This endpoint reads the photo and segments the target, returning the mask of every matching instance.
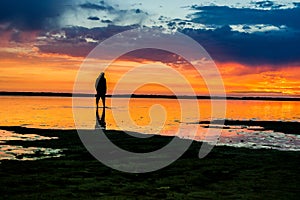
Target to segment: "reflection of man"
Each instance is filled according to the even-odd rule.
[[[105,114],[105,108],[103,107],[101,118],[100,120],[98,109],[96,109],[96,123],[95,128],[97,128],[106,129]]]
[[[106,80],[104,76],[104,72],[101,72],[97,79],[95,83],[95,88],[97,92],[96,97],[96,102],[97,108],[98,110],[98,106],[100,98],[101,98],[103,107],[105,107],[105,96],[107,91]]]

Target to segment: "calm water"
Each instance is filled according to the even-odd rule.
[[[20,126],[37,128],[66,129],[71,129],[75,128],[72,110],[72,98],[42,97],[0,97],[0,126]],[[210,119],[211,111],[211,104],[209,100],[198,100],[199,108],[200,118],[187,117],[183,119],[180,118],[180,106],[177,100],[167,99],[133,99],[129,102],[129,106],[125,106],[123,102],[127,102],[127,99],[117,99],[116,103],[120,103],[120,107],[116,106],[111,107],[111,99],[107,98],[107,103],[108,109],[106,109],[106,121],[108,130],[117,128],[112,115],[112,110],[117,117],[121,115],[121,117],[129,112],[131,117],[137,124],[144,125],[150,123],[149,110],[153,105],[158,104],[166,108],[164,112],[160,107],[154,108],[153,116],[156,117],[163,115],[162,113],[167,113],[167,120],[165,124],[172,125],[179,121],[195,122]],[[295,121],[300,122],[300,102],[262,101],[247,101],[229,100],[227,103],[226,119],[241,120],[257,120],[280,121]],[[89,127],[96,124],[95,108],[90,106],[94,104],[94,99],[82,98],[82,106],[77,106],[74,110],[81,110],[82,114],[86,113],[86,121],[81,126]],[[188,112],[193,117],[197,111],[192,108]],[[190,100],[182,100],[188,105]],[[154,112],[157,108],[157,114]],[[219,118],[216,114],[215,118]]]
[[[217,111],[212,117],[211,113],[212,105],[210,100],[196,100],[196,107],[191,100],[183,100],[161,99],[118,99],[107,99],[107,106],[105,118],[107,129],[113,129],[133,131],[144,133],[168,135],[175,135],[180,128],[180,137],[189,138],[195,138],[190,135],[190,129],[197,129],[195,140],[206,140],[205,135],[208,129],[194,122],[207,121],[214,119],[222,118],[222,106],[222,101],[213,101]],[[79,98],[74,105],[74,113],[76,117],[76,127],[74,122],[72,106],[72,98],[44,97],[0,97],[0,126],[19,126],[50,129],[72,129],[76,128],[94,129],[97,122],[96,111],[93,98]],[[270,148],[282,150],[289,150],[300,151],[300,138],[296,135],[291,135],[265,130],[259,130],[263,127],[230,126],[223,130],[218,145],[227,145],[239,147],[260,148]],[[239,120],[257,120],[280,121],[300,121],[300,102],[260,101],[248,101],[230,100],[226,102],[226,119]],[[43,138],[33,134],[25,136],[15,133],[2,131],[0,137],[0,158],[11,156],[7,151],[22,151],[21,147],[12,147],[5,145],[5,141],[12,138],[18,140],[29,139],[56,139],[54,138]],[[43,149],[38,151],[54,151],[59,150]],[[27,147],[26,151],[36,151],[36,149],[28,149]],[[100,118],[102,114],[102,109],[98,113]],[[223,127],[213,127],[219,129]]]

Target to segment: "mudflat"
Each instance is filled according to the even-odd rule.
[[[202,143],[195,140],[185,154],[169,166],[157,171],[143,174],[135,174],[122,172],[109,168],[97,160],[86,150],[79,137],[76,130],[57,130],[37,129],[18,127],[0,127],[3,130],[13,131],[22,134],[36,134],[48,137],[55,137],[59,139],[31,141],[19,141],[13,140],[7,141],[4,145],[19,145],[25,147],[39,147],[61,149],[62,156],[31,161],[21,160],[1,160],[0,169],[0,193],[2,199],[297,199],[300,195],[300,152],[282,151],[267,149],[253,149],[216,146],[209,155],[202,159],[197,158]],[[123,132],[111,130],[105,132],[111,141],[124,149],[136,152],[148,152],[160,148],[170,142],[173,137],[163,136],[155,136],[146,139],[136,138],[128,135]]]

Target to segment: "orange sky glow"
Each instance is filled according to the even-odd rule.
[[[80,57],[75,57],[58,54],[48,54],[39,52],[37,48],[27,47],[20,47],[16,48],[1,48],[0,53],[1,58],[0,67],[0,91],[15,91],[38,92],[72,92],[75,78],[84,58]],[[248,66],[238,63],[233,62],[231,63],[216,63],[223,80],[227,95],[248,96],[296,96],[300,95],[300,66],[256,66]],[[109,94],[113,93],[113,89],[124,73],[137,66],[147,64],[151,67],[151,65],[166,65],[158,61],[136,60],[120,59],[113,63],[107,68],[106,73]],[[199,76],[195,76],[196,72],[192,67],[185,66],[183,63],[181,67],[175,66],[176,70],[187,78],[197,95],[208,95],[208,91],[204,80]],[[171,93],[168,87],[157,84],[150,83],[138,88],[134,93],[145,94],[169,94]],[[176,78],[167,81],[167,83],[182,90],[182,94],[185,94],[185,86],[180,84]],[[130,93],[132,92],[124,90],[120,93]],[[139,78],[132,80],[138,82]],[[173,67],[169,64],[168,67]]]

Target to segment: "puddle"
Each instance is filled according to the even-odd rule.
[[[222,133],[218,141],[217,146],[224,146],[243,147],[255,149],[275,149],[285,151],[300,151],[300,135],[286,134],[281,132],[277,132],[270,130],[266,130],[262,127],[258,126],[246,126],[242,125],[234,126],[223,125],[213,126],[209,127],[211,128],[222,129]],[[204,129],[208,127],[208,125],[201,125]]]
[[[46,140],[59,139],[56,137],[47,137],[35,134],[21,134],[9,131],[4,130],[0,130],[0,160],[36,160],[48,158],[58,157],[62,156],[62,151],[61,149],[57,149],[38,147],[27,147],[11,145],[6,145],[6,142],[14,140],[15,141],[25,141],[23,142],[29,141]]]
[[[28,141],[45,140],[58,139],[58,137],[47,137],[35,134],[21,134],[9,131],[4,130],[0,130],[0,144],[3,143],[5,143],[5,141],[13,140],[24,141]]]

